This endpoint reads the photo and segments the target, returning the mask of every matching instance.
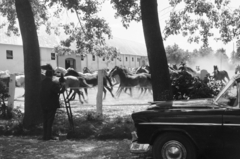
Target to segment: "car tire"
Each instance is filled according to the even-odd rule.
[[[193,145],[192,141],[191,141],[185,136],[181,134],[177,133],[166,133],[164,134],[159,136],[154,142],[152,151],[153,153],[153,158],[156,159],[196,159],[196,150],[195,145]]]

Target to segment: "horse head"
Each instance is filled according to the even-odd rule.
[[[88,67],[84,67],[83,69],[83,73],[91,73],[90,69]]]
[[[217,74],[219,71],[217,65],[212,66],[214,67],[214,72],[213,73]]]

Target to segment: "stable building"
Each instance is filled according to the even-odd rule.
[[[147,53],[146,49],[145,44],[143,44],[118,38],[114,38],[110,40],[107,40],[107,45],[112,46],[117,48],[120,52],[118,59],[107,59],[90,54],[84,57],[80,55],[73,54],[69,54],[59,55],[54,52],[54,47],[60,44],[60,40],[54,35],[39,34],[38,36],[40,47],[41,63],[42,65],[47,64],[51,64],[54,68],[59,66],[68,69],[66,68],[72,67],[78,71],[82,71],[84,67],[88,67],[91,70],[96,70],[104,68],[112,69],[115,66],[123,66],[126,68],[135,68],[140,66],[144,62],[148,65]],[[8,70],[12,73],[20,73],[20,74],[24,73],[24,65],[23,50],[22,41],[21,37],[12,36],[10,37],[6,36],[4,32],[0,30],[0,71]]]

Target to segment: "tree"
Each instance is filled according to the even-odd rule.
[[[33,14],[30,2],[27,0],[16,0],[15,3],[17,15],[22,36],[24,57],[24,61],[25,83],[25,114],[23,122],[24,126],[27,127],[32,126],[32,119],[34,119],[34,122],[38,123],[42,121],[41,110],[39,99],[40,83],[41,76],[40,75],[40,54],[38,38]]]
[[[158,100],[168,100],[172,99],[172,95],[170,79],[166,54],[164,48],[163,39],[161,35],[158,16],[157,5],[157,0],[141,0],[139,5],[139,1],[135,0],[127,0],[123,1],[115,0],[110,0],[117,12],[114,16],[122,18],[123,25],[127,28],[132,20],[138,21],[142,20],[144,36],[147,49],[148,56],[150,67],[152,80],[153,90],[153,100],[157,101]]]
[[[167,60],[168,58],[168,63],[175,64],[179,64],[183,61],[187,61],[188,59],[189,56],[190,58],[190,54],[182,49],[176,44],[172,45],[174,46],[168,46],[165,48],[166,52]]]
[[[188,37],[189,43],[194,42],[198,43],[202,41],[204,47],[207,47],[209,43],[208,39],[214,36],[216,40],[220,40],[224,43],[227,43],[238,37],[240,34],[239,28],[240,20],[240,8],[232,10],[229,6],[230,0],[215,0],[214,3],[212,1],[198,0],[199,1],[193,0],[184,0],[186,1],[178,0],[170,0],[169,3],[173,8],[172,12],[170,14],[170,18],[166,21],[166,25],[164,29],[164,40],[171,35],[177,35],[181,33],[183,36]],[[214,29],[218,29],[219,33],[218,35],[214,34]],[[184,7],[180,9],[174,9],[179,5]]]
[[[76,52],[83,54],[83,50],[91,51],[94,45],[99,44],[104,45],[104,37],[106,34],[109,38],[111,34],[110,30],[106,22],[102,19],[97,17],[96,14],[98,11],[98,7],[101,3],[96,0],[91,0],[81,1],[81,3],[76,0],[72,1],[59,0],[61,1],[49,0],[44,1],[32,0],[12,0],[6,1],[2,0],[0,4],[0,12],[2,16],[7,17],[8,23],[7,22],[0,25],[0,28],[7,26],[7,35],[16,34],[14,35],[19,35],[16,18],[18,17],[19,24],[23,42],[24,56],[25,84],[26,82],[25,93],[25,105],[24,126],[27,127],[40,123],[42,118],[41,113],[41,109],[39,104],[40,76],[40,53],[38,40],[36,31],[42,24],[46,24],[46,30],[49,34],[53,28],[55,33],[58,33],[58,26],[56,27],[52,26],[50,21],[48,21],[48,14],[46,6],[53,7],[57,8],[54,14],[55,17],[59,17],[59,14],[64,7],[77,15],[80,25],[80,27],[75,27],[73,23],[64,25],[60,25],[64,28],[66,34],[70,36],[67,39],[62,41],[62,46],[70,46],[70,43],[74,41],[76,42]],[[82,21],[85,21],[83,26]]]
[[[216,52],[215,56],[218,60],[219,58],[220,63],[228,63],[229,58],[228,57],[226,54],[226,50],[222,48],[220,50],[219,48]]]

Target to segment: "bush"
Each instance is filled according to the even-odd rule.
[[[219,92],[221,88],[217,82],[212,80],[201,80],[200,78],[196,77],[194,77],[187,72],[185,71],[180,71],[171,76],[171,80],[173,93],[173,99],[175,100],[188,99],[207,98],[211,98],[217,95]]]
[[[98,139],[131,139],[131,133],[134,128],[133,124],[130,118],[131,117],[117,117],[112,120],[103,125],[103,126],[99,132],[99,134],[97,136]]]
[[[0,79],[0,114],[1,118],[5,119],[9,119],[11,116],[10,110],[7,107],[5,103],[5,100],[9,97],[8,92],[7,82],[8,83],[8,78],[7,78],[5,79]],[[5,81],[6,79],[7,79],[7,81]]]

